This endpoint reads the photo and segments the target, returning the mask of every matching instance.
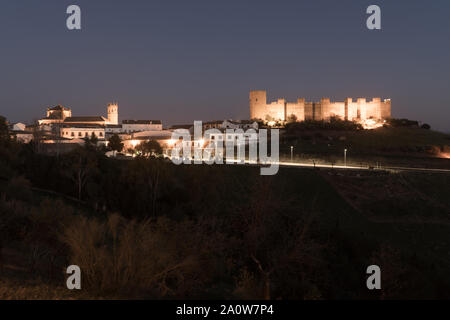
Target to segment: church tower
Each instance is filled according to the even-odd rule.
[[[118,120],[118,104],[116,103],[109,103],[108,106],[107,110],[108,116],[108,123],[111,124],[116,125],[119,123]]]

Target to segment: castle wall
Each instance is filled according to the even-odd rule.
[[[389,99],[382,101],[381,98],[373,98],[370,102],[365,98],[359,98],[355,101],[351,98],[346,98],[344,102],[333,102],[328,98],[324,98],[319,102],[306,102],[304,98],[300,98],[295,102],[288,102],[284,99],[279,99],[267,105],[267,96],[266,91],[250,91],[250,118],[265,120],[271,119],[284,121],[288,120],[291,115],[295,115],[298,121],[311,120],[322,120],[329,121],[331,117],[336,117],[353,121],[365,120],[371,118],[380,120],[390,118],[391,114],[391,102]]]
[[[328,105],[327,113],[326,115],[326,119],[328,119],[332,117],[336,117],[341,119],[344,120],[345,118],[345,103],[343,102],[333,102]]]
[[[305,119],[305,100],[300,98],[299,98],[296,103],[287,102],[286,105],[286,120],[288,120],[291,115],[294,115],[297,119],[297,121],[304,121]]]
[[[366,117],[369,118],[377,119],[381,119],[381,98],[374,98],[374,99],[366,104]]]
[[[322,119],[325,120],[330,120],[331,117],[337,117],[343,119],[345,119],[345,103],[343,102],[331,102],[329,98],[323,98],[322,100],[321,98],[321,103]]]
[[[304,106],[305,106],[304,114],[305,116],[305,120],[313,120],[313,103],[311,102],[305,102]]]
[[[270,118],[272,118],[276,120],[282,120],[282,121],[286,120],[285,111],[286,104],[285,99],[279,99],[275,102],[270,103],[272,104],[267,105],[267,116],[268,114]],[[267,120],[264,117],[263,120]]]

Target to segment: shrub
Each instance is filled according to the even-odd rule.
[[[22,176],[18,176],[20,177],[13,177],[9,182],[7,186],[6,193],[7,197],[11,199],[16,199],[25,201],[29,200],[28,201],[32,199],[32,195],[31,184],[29,180]]]
[[[407,119],[400,119],[392,118],[387,120],[387,123],[393,127],[418,127],[419,125],[418,121],[411,120]]]
[[[177,244],[172,242],[173,234],[163,229],[159,223],[148,220],[139,222],[135,220],[128,221],[114,213],[105,221],[90,219],[84,217],[66,229],[62,236],[62,240],[67,244],[71,251],[70,263],[77,265],[81,268],[85,286],[95,294],[137,296],[145,295],[156,296],[176,296],[185,295],[193,286],[193,279],[198,283],[198,278],[201,271],[197,266],[197,259],[187,251],[180,252]]]
[[[343,120],[342,119],[333,117],[328,121],[307,120],[300,122],[292,122],[286,124],[286,129],[288,134],[296,134],[302,131],[315,130],[330,130],[349,131],[353,131],[362,130],[363,128],[361,124],[356,122]]]

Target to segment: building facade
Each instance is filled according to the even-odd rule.
[[[94,135],[97,139],[101,140],[105,139],[105,128],[102,126],[92,126],[74,125],[76,126],[65,127],[61,128],[61,129],[60,133],[61,137],[69,139],[79,139],[90,138]]]
[[[159,120],[123,120],[122,123],[122,128],[123,132],[132,133],[132,132],[147,131],[158,130],[162,130],[162,122]]]
[[[124,120],[119,124],[119,109],[117,103],[109,103],[107,107],[107,118],[100,116],[72,116],[71,109],[59,105],[52,108],[47,108],[47,113],[45,118],[39,120],[39,129],[42,131],[50,131],[59,136],[65,139],[82,139],[93,136],[97,137],[100,140],[108,139],[113,134],[123,135],[145,131],[162,131],[162,120]]]
[[[72,115],[71,109],[63,106],[61,105],[57,105],[59,106],[52,107],[47,108],[46,117],[41,119],[38,121],[39,125],[49,125],[57,123],[61,123],[67,118],[71,117]]]

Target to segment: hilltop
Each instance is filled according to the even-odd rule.
[[[448,168],[450,164],[447,159],[450,158],[450,135],[416,126],[400,127],[387,126],[369,130],[365,130],[355,127],[349,127],[338,128],[334,127],[322,128],[307,127],[305,128],[288,125],[283,132],[280,149],[280,153],[286,157],[290,157],[290,149],[293,145],[294,157],[314,157],[321,158],[326,161],[342,161],[344,150],[346,148],[349,161],[360,161],[374,165],[378,162],[397,164],[402,163],[415,166],[426,162],[433,166]]]

